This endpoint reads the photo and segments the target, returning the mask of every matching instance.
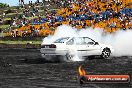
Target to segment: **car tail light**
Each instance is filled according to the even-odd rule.
[[[41,48],[45,48],[45,45],[41,45]]]
[[[42,45],[41,48],[56,48],[56,45],[52,44],[50,45]]]
[[[52,44],[51,44],[49,48],[56,48],[56,45]]]

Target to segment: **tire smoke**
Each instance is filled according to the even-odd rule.
[[[114,56],[132,56],[132,31],[131,29],[127,30],[123,31],[125,30],[119,30],[114,33],[110,33],[112,34],[108,33],[106,35],[103,31],[103,29],[99,28],[94,28],[96,29],[90,28],[83,29],[77,30],[77,29],[67,25],[62,25],[58,27],[54,34],[55,35],[49,35],[49,36],[44,38],[42,44],[48,44],[53,42],[57,39],[63,37],[89,37],[100,43],[111,45],[114,49],[113,57]]]

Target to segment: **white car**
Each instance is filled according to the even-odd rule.
[[[62,56],[64,57],[60,59],[71,61],[69,60],[73,61],[72,60],[74,61],[75,60],[75,56],[78,56],[80,58],[90,56],[101,56],[101,58],[105,59],[109,57],[112,52],[114,51],[112,47],[110,45],[100,44],[92,39],[88,37],[62,37],[64,38],[60,38],[55,41],[51,44],[42,44],[41,46],[41,50],[40,50],[42,57],[43,57],[48,60],[51,60],[56,59],[52,57],[57,56]]]

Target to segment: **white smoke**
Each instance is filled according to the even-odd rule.
[[[130,30],[123,31],[125,30],[120,30],[114,33],[110,34],[105,34],[103,33],[103,29],[97,28],[94,29],[90,28],[83,29],[77,30],[77,29],[67,25],[62,25],[58,27],[54,34],[55,35],[50,35],[47,37],[43,39],[43,43],[42,44],[52,43],[53,42],[57,39],[63,37],[81,36],[89,37],[100,43],[102,43],[110,45],[114,48],[114,52],[113,55],[116,56],[132,56],[132,32],[131,28]]]
[[[132,56],[132,30],[130,29],[125,31],[124,30],[120,30],[115,33],[116,34],[106,36],[105,42],[111,44],[115,50],[114,52],[114,56]]]

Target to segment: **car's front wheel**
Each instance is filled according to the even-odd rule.
[[[101,57],[104,59],[106,59],[110,57],[111,52],[109,48],[104,48],[102,52]]]

